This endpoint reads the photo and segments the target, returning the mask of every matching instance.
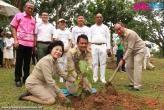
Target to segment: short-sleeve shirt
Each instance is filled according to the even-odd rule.
[[[123,52],[124,49],[122,44],[121,43],[121,38],[120,40],[119,36],[117,36],[116,41],[118,48],[118,50],[122,50]]]
[[[72,70],[76,70],[76,73],[80,74],[78,73],[80,73],[79,62],[81,60],[82,60],[86,61],[89,66],[93,65],[92,64],[92,56],[90,51],[88,50],[84,51],[86,52],[82,52],[77,48],[79,47],[75,47],[71,49],[70,49],[67,54],[68,60],[68,69]]]
[[[77,39],[79,35],[83,34],[87,36],[88,38],[89,43],[90,41],[91,32],[90,34],[90,28],[86,26],[80,27],[76,26],[72,28],[72,34],[75,45],[77,43]]]
[[[90,29],[91,33],[91,43],[103,43],[107,44],[107,48],[110,49],[111,47],[110,38],[110,34],[109,29],[106,25],[102,24],[100,25],[94,24],[93,27],[92,25]]]
[[[60,40],[64,43],[64,47],[66,48],[67,46],[68,48],[69,40],[72,40],[72,35],[70,31],[66,29],[65,30],[57,29],[54,34],[53,38]]]
[[[54,32],[54,26],[52,24],[48,23],[41,22],[36,24],[35,33],[37,36],[37,41],[44,41],[42,42],[52,41],[52,37]]]
[[[28,16],[24,11],[23,13],[19,13],[15,15],[10,24],[12,26],[16,29],[17,33],[16,32],[17,36],[17,39],[18,43],[25,46],[32,47],[34,46],[34,40],[35,24],[35,20],[32,16]]]

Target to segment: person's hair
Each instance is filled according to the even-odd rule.
[[[146,47],[151,48],[151,44],[145,44]]]
[[[81,16],[83,17],[85,16],[80,14],[76,16],[78,17],[77,18]]]
[[[56,40],[52,42],[48,45],[47,54],[50,54],[53,48],[57,46],[61,46],[62,48],[62,56],[64,52],[64,46],[63,42],[59,40]]]
[[[24,4],[26,5],[28,3],[34,5],[36,4],[31,0],[28,1]]]
[[[32,1],[27,1],[25,4],[25,8],[27,4],[31,4],[35,6],[34,2]]]
[[[124,23],[120,22],[115,23],[118,24],[119,24],[123,27],[126,27]]]
[[[98,12],[94,15],[98,16],[96,15],[101,14],[102,16],[102,13]]]
[[[33,4],[31,5],[35,6],[34,2],[30,0],[31,1],[28,1],[25,3],[23,8],[25,9],[28,3],[29,4]]]
[[[49,16],[49,12],[47,10],[43,10],[39,12],[40,17],[43,13],[48,13]]]
[[[84,34],[80,34],[82,35],[79,35],[77,39],[77,43],[79,43],[80,39],[81,38],[82,38],[88,41],[88,37]]]

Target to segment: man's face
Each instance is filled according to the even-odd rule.
[[[88,46],[88,41],[86,39],[80,38],[79,43],[78,41],[77,45],[80,51],[86,51]]]
[[[41,14],[42,21],[44,22],[48,22],[48,13],[44,12]]]
[[[84,17],[82,16],[78,16],[77,20],[77,24],[81,26],[85,25],[84,24]]]
[[[101,25],[103,21],[103,19],[102,14],[97,14],[96,17],[96,24]]]
[[[121,37],[123,35],[124,31],[124,27],[119,24],[116,24],[114,28],[117,34]]]
[[[30,3],[26,3],[25,7],[25,11],[27,15],[32,15],[34,9],[34,5]]]
[[[65,29],[66,25],[65,21],[63,20],[64,21],[60,21],[59,24],[58,24],[60,29],[63,30]]]

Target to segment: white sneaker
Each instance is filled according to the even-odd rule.
[[[142,85],[134,85],[135,90],[136,89],[140,89]]]
[[[101,80],[101,82],[105,84],[107,82],[105,80]]]
[[[95,83],[99,80],[93,80],[94,84]]]

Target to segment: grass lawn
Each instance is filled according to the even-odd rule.
[[[159,59],[155,58],[152,60],[156,67],[155,70],[149,71],[151,70],[145,70],[143,71],[142,80],[143,87],[142,87],[141,91],[131,91],[125,86],[128,85],[128,81],[126,73],[118,73],[116,77],[112,82],[115,87],[118,91],[122,91],[134,94],[135,95],[138,97],[146,97],[150,98],[157,99],[164,103],[164,59]],[[14,69],[9,70],[2,68],[0,68],[0,109],[6,110],[2,108],[5,107],[29,107],[29,109],[26,108],[25,110],[37,110],[43,108],[41,109],[48,110],[74,110],[71,108],[67,108],[63,107],[59,104],[57,104],[50,106],[41,105],[30,102],[23,101],[19,101],[18,99],[19,95],[26,91],[24,86],[20,88],[15,87],[14,76]],[[102,88],[103,84],[102,86],[101,82],[96,83],[98,84],[93,84],[93,87],[97,88],[98,90]],[[111,75],[113,71],[114,70],[108,70],[107,74],[106,74],[108,79]],[[124,110],[124,109],[116,106],[114,110]],[[148,109],[144,109],[142,110],[146,110]]]

